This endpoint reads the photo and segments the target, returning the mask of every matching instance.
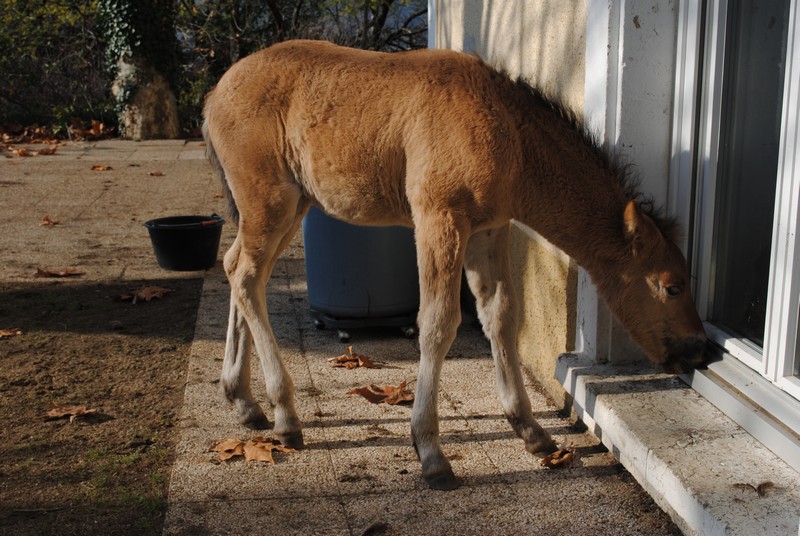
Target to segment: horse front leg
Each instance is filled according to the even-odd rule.
[[[445,217],[431,222],[416,222],[417,255],[420,274],[420,308],[418,318],[419,331],[420,361],[411,422],[412,441],[422,466],[422,475],[431,489],[448,490],[457,488],[460,484],[440,446],[438,414],[438,393],[441,371],[445,355],[452,344],[460,321],[459,290],[463,251],[463,241],[453,223]]]
[[[516,343],[517,329],[517,305],[511,282],[508,257],[509,226],[480,232],[471,237],[465,257],[465,267],[469,286],[475,296],[478,313],[484,332],[491,344],[499,399],[505,415],[515,432],[525,443],[526,450],[541,457],[558,449],[548,432],[542,428],[534,418],[522,377]]]

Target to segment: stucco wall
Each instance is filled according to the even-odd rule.
[[[513,226],[510,243],[512,274],[520,305],[518,348],[523,364],[543,387],[551,398],[559,405],[565,403],[565,390],[555,379],[556,357],[560,354],[574,349],[575,328],[577,265],[568,257],[541,239],[532,239],[525,230]]]
[[[453,49],[478,54],[486,61],[505,70],[514,76],[522,76],[531,82],[556,93],[568,104],[578,111],[582,110],[584,98],[584,62],[586,11],[585,2],[566,2],[562,0],[513,1],[505,0],[434,0],[430,3],[435,7],[433,37],[435,47]]]
[[[586,2],[565,2],[561,0],[514,1],[502,0],[432,0],[432,45],[441,48],[450,48],[478,54],[487,62],[505,70],[512,76],[519,76],[559,96],[566,104],[582,114],[584,101]],[[532,232],[514,225],[511,236],[512,270],[521,308],[518,344],[524,365],[558,404],[564,400],[564,390],[554,377],[556,356],[573,348],[575,337],[575,305],[577,269],[573,261]]]

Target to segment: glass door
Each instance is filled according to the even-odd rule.
[[[702,81],[698,145],[698,222],[694,253],[698,304],[710,337],[729,354],[799,398],[800,384],[796,381],[800,367],[797,315],[800,310],[800,259],[795,258],[800,180],[795,180],[795,158],[800,140],[795,134],[800,103],[800,53],[795,52],[798,30],[796,9],[789,0],[710,0],[706,14],[705,52],[699,72]]]
[[[722,95],[713,240],[711,248],[711,303],[708,319],[729,333],[751,344],[758,354],[763,347],[781,125],[789,0],[744,0],[729,3],[722,85]]]

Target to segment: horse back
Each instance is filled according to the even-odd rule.
[[[305,195],[329,213],[347,221],[365,224],[411,224],[415,210],[454,210],[474,216],[476,226],[506,215],[508,207],[497,182],[514,174],[519,150],[513,114],[506,106],[499,75],[476,58],[455,52],[430,50],[388,54],[340,47],[325,42],[297,41],[271,46],[238,62],[223,77],[205,104],[206,126],[223,167],[235,166],[243,160],[254,159],[253,169],[263,168],[264,159],[281,162],[284,176],[237,178],[236,182],[288,180],[296,184]],[[229,184],[235,195],[247,186],[243,184]]]

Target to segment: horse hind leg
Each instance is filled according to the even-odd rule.
[[[241,423],[254,428],[268,427],[269,423],[262,409],[252,397],[249,384],[249,351],[251,339],[259,357],[267,388],[267,395],[274,407],[275,435],[287,446],[298,448],[303,446],[302,426],[294,405],[294,385],[282,359],[268,319],[265,288],[267,280],[280,254],[292,239],[308,206],[308,202],[296,192],[288,194],[284,191],[283,201],[263,208],[268,217],[252,219],[265,223],[263,226],[249,226],[244,216],[235,243],[225,258],[225,266],[231,287],[231,310],[225,361],[223,366],[222,387],[228,398],[233,400]]]
[[[491,344],[499,398],[505,415],[517,435],[525,441],[526,450],[536,455],[546,455],[558,449],[547,431],[540,426],[533,416],[529,398],[525,390],[520,367],[516,344],[517,325],[516,320],[517,308],[511,282],[508,261],[508,241],[509,229],[507,225],[501,228],[480,232],[471,237],[465,257],[465,267],[469,286],[475,296],[479,317],[485,333]]]
[[[253,429],[266,429],[272,427],[263,410],[253,396],[251,389],[251,379],[250,358],[252,347],[252,336],[249,328],[239,308],[235,294],[231,292],[229,317],[226,341],[226,346],[220,383],[221,390],[226,399],[233,404],[241,424]],[[238,236],[232,247],[226,255],[226,267],[234,264],[239,255],[240,246]]]

